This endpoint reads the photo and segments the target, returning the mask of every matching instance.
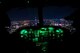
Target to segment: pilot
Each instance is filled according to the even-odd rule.
[[[7,30],[10,26],[10,20],[8,16],[5,12],[0,11],[0,33],[2,29],[3,32],[3,30]]]
[[[7,30],[9,29],[10,25],[10,20],[8,16],[5,11],[0,10],[0,35],[1,43],[0,41],[1,46],[0,47],[2,50],[0,50],[4,53],[6,50],[6,52],[10,50],[8,50],[9,46],[9,32]]]
[[[73,22],[72,26],[77,30],[70,36],[72,37],[69,37],[69,41],[68,42],[69,46],[68,46],[70,50],[71,49],[75,51],[76,47],[77,49],[80,48],[80,42],[79,44],[80,40],[80,20],[79,22],[80,18],[80,8],[78,9],[69,16],[64,19],[70,20],[74,21]],[[71,47],[72,48],[70,48],[70,47]]]

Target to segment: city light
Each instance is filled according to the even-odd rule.
[[[30,26],[39,26],[37,25],[39,21],[39,20],[35,18],[34,20],[28,20],[16,21],[12,21],[11,23],[11,27],[10,27],[12,32],[12,30],[15,29],[15,30],[21,27],[27,26],[25,27]],[[67,24],[65,19],[45,19],[42,21],[44,21],[43,25],[58,26],[59,26],[67,29],[68,25],[70,28],[71,25],[72,24],[67,21]],[[43,28],[41,28],[44,30],[47,30]],[[17,26],[17,27],[16,28],[16,26]],[[10,32],[10,33],[11,33],[11,32]]]

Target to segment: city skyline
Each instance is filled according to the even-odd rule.
[[[38,26],[36,23],[38,23],[39,20],[36,20],[38,22],[35,22],[35,20],[23,20],[25,21],[12,21],[11,24],[11,28],[10,26],[11,32],[9,33],[13,32],[17,29],[21,27],[24,27],[27,26],[25,27],[30,26]],[[55,20],[53,19],[46,19],[42,20],[44,21],[44,26],[47,25],[54,26],[58,26],[66,28],[67,26],[71,26],[71,23],[64,19],[59,19],[59,23],[55,18]]]

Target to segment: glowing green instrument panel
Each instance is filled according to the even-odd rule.
[[[59,38],[63,37],[63,35],[64,31],[61,29],[60,28],[56,29],[53,27],[41,27],[43,28],[35,29],[28,28],[26,29],[22,29],[20,32],[20,34],[21,38],[26,37],[26,40],[28,38],[34,42],[37,42],[43,39],[51,37],[52,38]]]
[[[36,28],[38,27],[27,28],[21,29],[19,33],[21,38],[27,40],[28,41],[29,40],[36,43],[36,46],[40,47],[41,51],[40,49],[41,53],[47,53],[48,47],[47,48],[49,39],[51,42],[52,38],[54,41],[54,39],[58,41],[63,41],[64,30],[62,28],[58,28],[49,26],[50,27],[42,27]]]

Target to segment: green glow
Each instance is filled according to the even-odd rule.
[[[43,31],[39,30],[40,33],[43,33]]]
[[[27,30],[23,29],[24,30],[21,30],[20,34],[23,34],[28,33]]]
[[[54,30],[54,28],[52,27],[47,28],[50,30]]]
[[[60,33],[60,31],[58,30],[55,31],[58,33]]]
[[[63,30],[61,29],[57,29],[56,32],[58,38],[61,38],[59,37],[64,35],[60,33],[63,33]]]
[[[35,37],[39,37],[39,30],[37,30]]]
[[[42,51],[46,51],[46,47],[42,47]]]
[[[24,29],[20,31],[21,37],[26,36],[27,36],[28,31],[25,29]]]
[[[34,34],[36,38],[37,36],[37,31],[35,29]]]
[[[46,31],[39,30],[40,34],[40,35],[47,36],[48,32]]]
[[[48,42],[43,42],[41,46],[42,47],[41,50],[45,53],[46,53],[47,49]]]
[[[47,28],[41,28],[39,31],[40,35],[46,36],[48,33]]]
[[[29,30],[24,29],[20,31],[21,38],[23,38],[28,39],[33,41],[34,42],[38,42],[39,40],[38,39],[40,36],[42,41],[44,37],[53,36],[52,39],[53,37],[53,39],[57,37],[58,38],[62,38],[63,37],[63,33],[64,31],[63,30],[58,28],[57,30],[53,30],[56,29],[54,27],[50,27],[46,28],[47,27],[43,27],[38,30],[37,28],[37,30],[31,29],[27,29]],[[47,42],[42,44],[43,46],[46,45]],[[35,38],[30,38],[33,37]],[[29,38],[27,38],[27,37],[28,37]]]
[[[33,38],[33,42],[38,42],[38,38]]]
[[[48,29],[46,28],[41,28],[41,29],[46,31]]]
[[[47,45],[49,43],[47,42],[43,42],[43,45]]]
[[[58,34],[63,33],[63,30],[62,29],[58,29],[57,31],[56,29],[56,33],[60,33]]]
[[[45,31],[40,30],[40,35],[45,35]]]
[[[63,30],[61,29],[58,30],[62,33],[63,33]]]
[[[48,28],[50,33],[53,32],[54,32],[54,28],[52,27],[50,27]]]
[[[34,33],[35,37],[39,37],[39,33],[40,31],[39,30],[35,30]]]
[[[44,27],[39,30],[40,35],[47,36],[48,34],[47,28],[44,28]]]

